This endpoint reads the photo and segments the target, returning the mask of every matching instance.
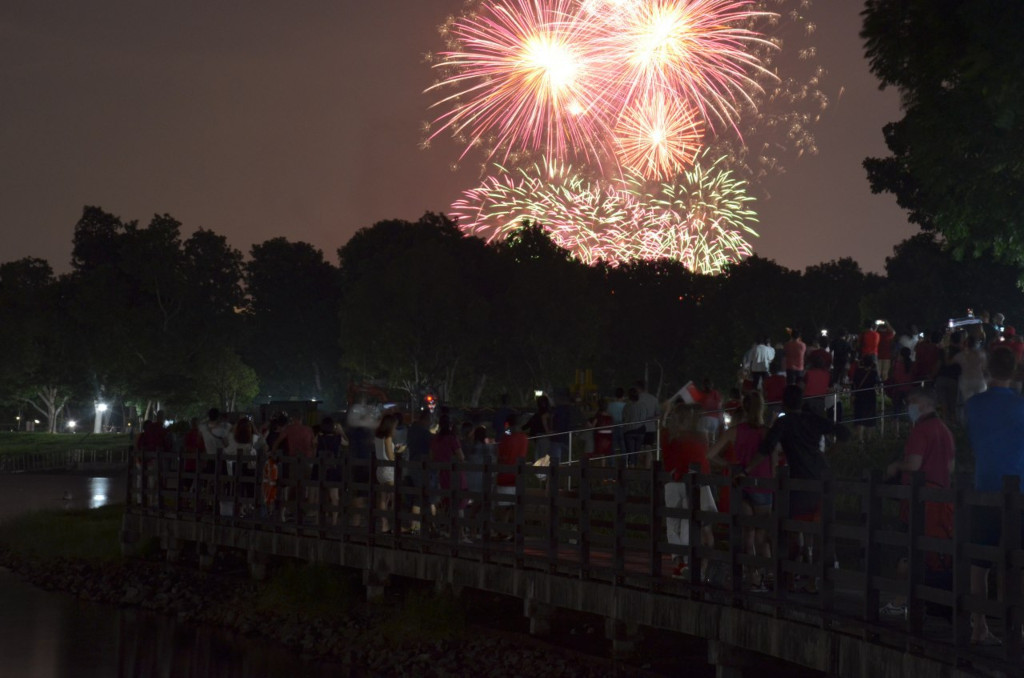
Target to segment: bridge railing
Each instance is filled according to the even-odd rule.
[[[920,472],[906,485],[885,484],[877,471],[856,479],[793,479],[783,466],[773,480],[688,473],[675,486],[687,499],[683,508],[666,508],[665,487],[674,480],[658,466],[645,470],[590,462],[543,468],[521,461],[515,465],[422,462],[414,464],[351,458],[304,460],[284,456],[277,461],[277,484],[272,484],[274,462],[262,455],[201,455],[186,457],[160,452],[138,452],[129,464],[128,511],[172,520],[201,522],[249,530],[290,533],[396,549],[405,549],[547,572],[753,609],[844,632],[871,635],[883,643],[911,646],[936,655],[969,656],[1006,667],[1020,667],[1023,599],[1021,584],[1024,560],[1020,533],[1024,508],[1017,478],[1007,478],[1002,493],[977,492],[967,476],[957,476],[953,489],[925,488]],[[1005,644],[996,650],[971,647],[970,614],[985,613]],[[745,490],[755,486],[772,492],[775,505],[770,515],[749,515],[740,499]],[[985,545],[970,514],[981,509],[1003,524],[998,545]],[[994,596],[984,597],[971,591],[972,565],[991,569]],[[796,493],[811,494],[819,503],[818,516],[790,516]],[[772,547],[771,556],[748,552],[746,530],[764,530]],[[701,510],[702,486],[710,486],[722,508],[728,494],[728,511]],[[907,616],[888,620],[879,614],[883,604],[905,600]],[[666,521],[683,519],[686,538],[671,544],[666,537]],[[755,591],[748,585],[756,573],[775,585],[768,591]],[[681,580],[673,574],[673,557],[690,563]],[[398,483],[383,482],[391,472]]]
[[[114,450],[80,449],[7,453],[0,454],[0,472],[15,473],[34,472],[73,469],[99,465],[106,466],[122,466],[128,461],[129,452],[126,447]]]

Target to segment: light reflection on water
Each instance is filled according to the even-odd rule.
[[[25,583],[12,573],[0,567],[0,677],[23,676],[34,678],[80,678],[123,676],[269,678],[300,676],[363,675],[341,665],[307,661],[283,646],[261,639],[250,639],[223,630],[182,624],[168,617],[139,610],[85,602],[66,594],[45,591]],[[40,510],[94,508],[123,501],[125,486],[124,477],[96,477],[43,474],[0,475],[0,521],[22,513]]]

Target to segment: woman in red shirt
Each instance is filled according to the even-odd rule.
[[[702,406],[677,403],[667,415],[662,436],[662,456],[664,468],[671,476],[665,484],[665,507],[671,509],[688,508],[686,475],[690,473],[690,465],[697,465],[700,475],[710,475],[707,435],[699,430],[699,420],[702,414]],[[689,547],[689,520],[676,517],[666,517],[666,535],[668,543],[673,546]],[[703,484],[700,489],[700,510],[705,511],[718,511],[709,486]],[[674,567],[672,576],[683,578],[690,576],[685,572],[687,565],[687,555],[673,554]],[[710,524],[701,528],[701,544],[707,546],[713,544],[714,540]],[[690,482],[698,482],[698,477],[691,477]]]

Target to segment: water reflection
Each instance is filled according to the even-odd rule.
[[[88,506],[91,509],[101,507],[109,503],[109,495],[111,484],[111,479],[103,477],[89,478],[89,494],[90,498]]]
[[[0,675],[43,678],[135,677],[196,677],[269,678],[297,676],[363,675],[338,664],[306,661],[282,646],[263,640],[246,638],[223,630],[177,623],[174,619],[135,609],[123,609],[80,601],[68,595],[40,590],[24,583],[10,572],[0,569]]]

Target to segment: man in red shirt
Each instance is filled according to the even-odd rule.
[[[880,336],[873,323],[869,322],[861,334],[859,339],[860,355],[862,357],[868,355],[877,357],[880,340]]]
[[[942,338],[942,332],[933,332],[930,337],[922,338],[915,347],[915,359],[912,370],[913,380],[932,381],[940,365],[942,356],[942,349],[940,345]]]
[[[791,334],[791,339],[785,343],[783,348],[786,364],[786,374],[787,384],[797,384],[802,380],[805,368],[804,363],[804,359],[806,352],[806,346],[800,338],[800,330],[794,329]]]
[[[878,327],[879,340],[877,352],[879,368],[879,375],[881,380],[885,381],[888,377],[891,364],[893,343],[896,335],[894,330],[888,321],[883,321],[883,324]]]
[[[955,461],[955,443],[951,432],[936,412],[936,396],[932,390],[918,388],[911,392],[908,401],[907,413],[913,425],[905,445],[903,459],[890,463],[886,470],[886,477],[891,478],[901,474],[901,481],[905,486],[911,483],[911,473],[923,470],[926,487],[949,488]],[[925,502],[925,534],[930,537],[950,539],[953,532],[953,513],[951,505],[934,502]],[[898,599],[887,603],[880,611],[885,616],[905,617],[907,613],[906,600]],[[928,553],[925,562],[931,570],[938,570],[948,566],[937,553]],[[900,521],[906,525],[909,517],[909,503],[903,499],[900,509]],[[907,563],[904,557],[897,566],[897,574],[906,577]]]
[[[511,539],[514,528],[511,524],[511,514],[515,503],[514,498],[516,491],[516,472],[502,469],[497,475],[496,482],[496,489],[497,499],[495,503],[496,508],[495,515],[497,523],[509,524],[509,534],[495,534],[497,538]],[[528,450],[528,438],[522,430],[516,430],[513,414],[511,420],[506,423],[506,429],[498,444],[497,461],[498,467],[511,466],[517,466],[520,459],[526,459]]]
[[[285,481],[290,480],[292,485],[297,480],[308,481],[308,474],[304,472],[310,468],[310,464],[315,455],[316,448],[314,431],[302,421],[301,414],[298,410],[294,410],[289,413],[289,422],[280,432],[274,443],[271,453],[276,455],[282,444],[291,460],[284,460],[284,472],[282,476]],[[283,522],[287,519],[285,506],[291,498],[291,489],[286,483],[280,493]],[[316,501],[318,497],[311,495],[308,485],[305,494],[306,501]],[[301,470],[291,471],[292,467]]]

